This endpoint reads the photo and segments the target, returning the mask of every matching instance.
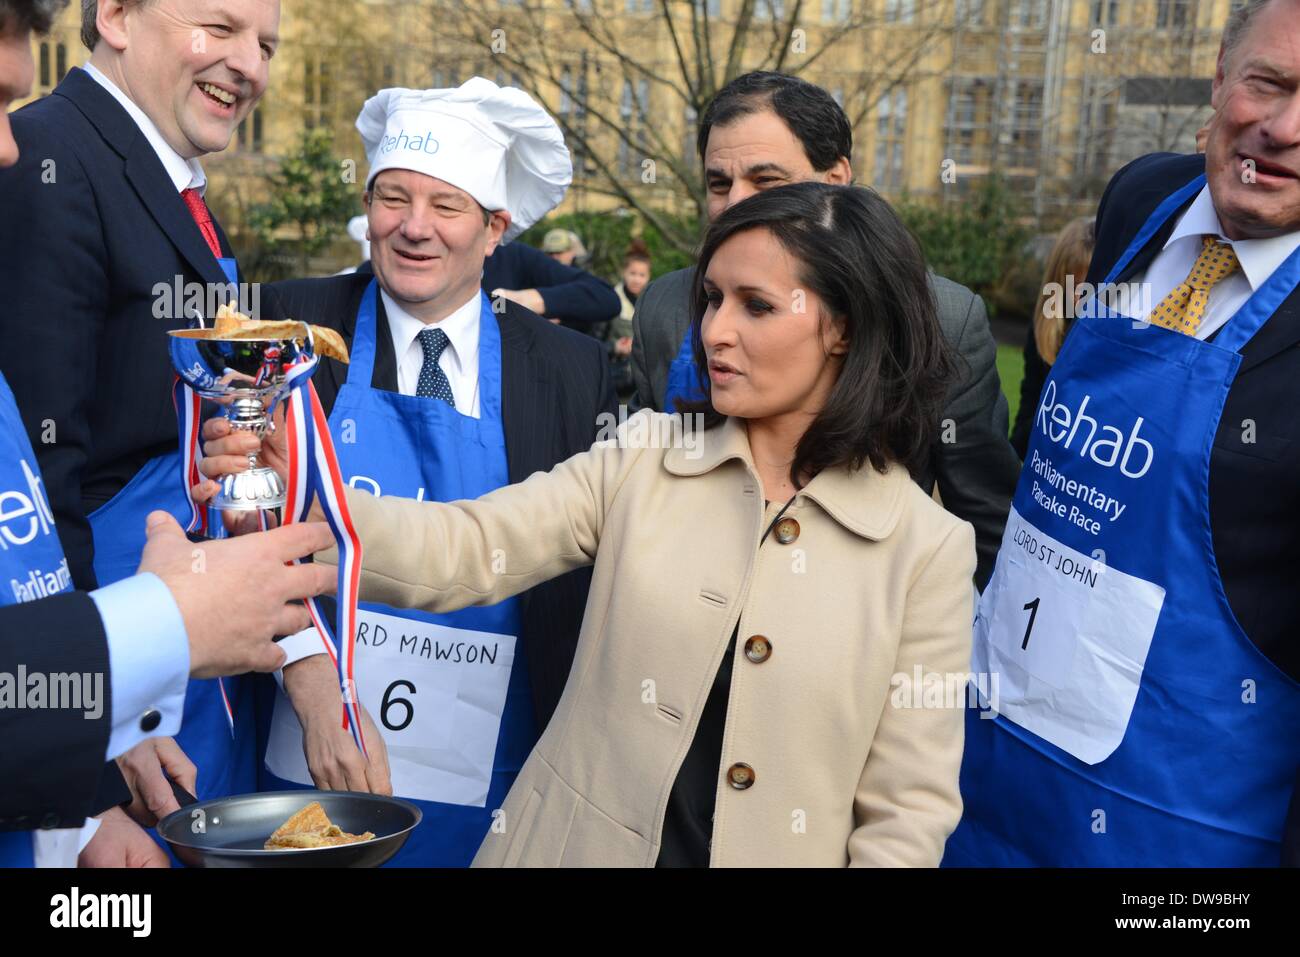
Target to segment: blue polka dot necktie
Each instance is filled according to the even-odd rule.
[[[1186,280],[1177,286],[1158,304],[1149,317],[1150,323],[1194,336],[1205,317],[1212,288],[1239,268],[1239,261],[1232,246],[1211,235],[1204,235],[1203,248]]]
[[[449,344],[449,338],[441,328],[425,328],[417,335],[424,354],[423,362],[420,372],[416,392],[417,396],[438,398],[445,401],[454,408],[455,403],[448,379],[439,365],[439,357]]]

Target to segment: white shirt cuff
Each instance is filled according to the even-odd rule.
[[[190,665],[188,638],[181,613],[166,585],[153,573],[138,574],[90,593],[103,621],[109,653],[112,724],[106,760],[114,759],[149,737],[175,735],[180,729]],[[157,712],[162,720],[148,731],[141,729],[141,717],[150,710]]]
[[[283,669],[296,662],[315,655],[326,653],[324,640],[317,629],[313,626],[281,639],[276,643],[286,654],[286,661],[274,674],[279,686],[283,691]]]

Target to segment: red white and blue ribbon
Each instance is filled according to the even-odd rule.
[[[178,422],[182,480],[185,497],[190,507],[191,515],[185,529],[187,533],[208,533],[208,510],[194,501],[191,491],[201,478],[198,466],[199,435],[202,423],[201,414],[201,397],[177,375],[173,388],[173,397]],[[218,678],[219,689],[232,738],[235,733],[233,710],[222,679]]]
[[[201,477],[198,468],[198,443],[201,426],[201,397],[180,377],[176,375],[173,387],[173,398],[178,420],[182,478],[185,497],[190,506],[191,516],[186,528],[187,533],[199,532],[207,534],[207,510],[193,501],[192,488],[199,483]]]
[[[310,379],[318,359],[301,360],[286,370],[287,394],[285,420],[289,458],[289,468],[284,525],[306,521],[315,493],[334,534],[339,550],[336,627],[332,635],[314,599],[306,600],[309,614],[338,673],[343,704],[342,727],[350,730],[360,751],[368,756],[360,719],[354,672],[357,606],[363,549],[344,496],[344,483],[325,415]]]
[[[368,756],[359,714],[354,671],[356,626],[362,546],[344,496],[344,483],[323,409],[310,379],[318,361],[315,357],[298,361],[286,369],[285,425],[288,440],[289,470],[283,525],[306,521],[314,497],[318,497],[339,549],[336,627],[332,632],[314,599],[306,599],[307,610],[339,675],[343,703],[342,727],[350,730],[359,749]],[[174,392],[180,432],[182,478],[192,514],[188,532],[208,529],[207,510],[193,501],[192,490],[199,480],[200,397],[178,377]],[[223,684],[220,691],[233,735],[234,729],[233,713]],[[259,527],[266,528],[265,514],[260,514]]]

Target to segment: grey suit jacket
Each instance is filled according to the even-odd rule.
[[[1001,389],[996,366],[996,348],[982,299],[965,287],[931,273],[941,327],[954,353],[960,357],[960,373],[944,412],[944,429],[932,473],[917,478],[927,492],[937,484],[945,508],[972,524],[976,530],[978,557],[976,584],[982,589],[991,576],[1021,465],[1008,439],[1008,406]],[[690,319],[690,295],[693,267],[666,274],[649,284],[637,301],[633,322],[633,369],[639,404],[661,411],[664,404],[668,370],[686,334]]]

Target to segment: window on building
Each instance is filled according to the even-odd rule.
[[[907,116],[907,92],[905,88],[899,87],[883,94],[877,102],[874,185],[881,189],[895,189],[904,185],[904,138]]]
[[[1046,14],[1047,0],[1012,0],[1010,15],[1010,26],[1015,27],[1033,29],[1044,27],[1046,20]]]
[[[585,72],[582,68],[564,67],[561,77],[560,119],[566,130],[574,132],[565,138],[572,155],[573,175],[576,182],[586,176],[588,158],[584,146],[586,135],[586,98],[587,94]]]
[[[308,54],[304,61],[304,126],[309,129],[328,124],[332,120],[333,88],[331,61],[332,54],[328,53]]]
[[[959,165],[966,166],[986,163],[991,115],[991,86],[982,79],[960,78],[952,82],[949,95],[946,158],[951,158]]]
[[[984,0],[955,0],[954,10],[956,25],[963,27],[977,27],[982,24],[984,15]]]
[[[884,13],[885,22],[910,23],[915,22],[916,6],[916,0],[885,0]]]
[[[1157,0],[1156,11],[1156,27],[1162,29],[1181,30],[1195,25],[1196,15],[1195,0]]]
[[[785,16],[785,0],[756,0],[754,11],[755,20],[783,20]]]
[[[625,137],[620,138],[618,154],[618,166],[621,175],[628,176],[639,175],[642,161],[645,157],[644,126],[648,112],[648,79],[635,80],[625,79],[620,100],[620,117]]]
[[[58,43],[56,49],[56,82],[61,82],[66,75],[68,70],[67,57],[67,48],[65,43]]]
[[[828,24],[835,23],[847,23],[851,17],[851,0],[822,0],[821,13],[821,21]]]
[[[41,88],[47,89],[52,85],[51,80],[51,55],[50,44],[47,42],[42,42],[39,47],[39,82]]]
[[[1039,166],[1042,141],[1042,81],[1014,81],[1010,130],[1010,144],[1005,158],[1009,167],[1035,169]]]
[[[1091,0],[1090,9],[1090,27],[1110,27],[1115,26],[1118,20],[1118,0]]]
[[[627,13],[648,13],[653,11],[655,5],[654,0],[625,0],[626,5],[625,8]]]

